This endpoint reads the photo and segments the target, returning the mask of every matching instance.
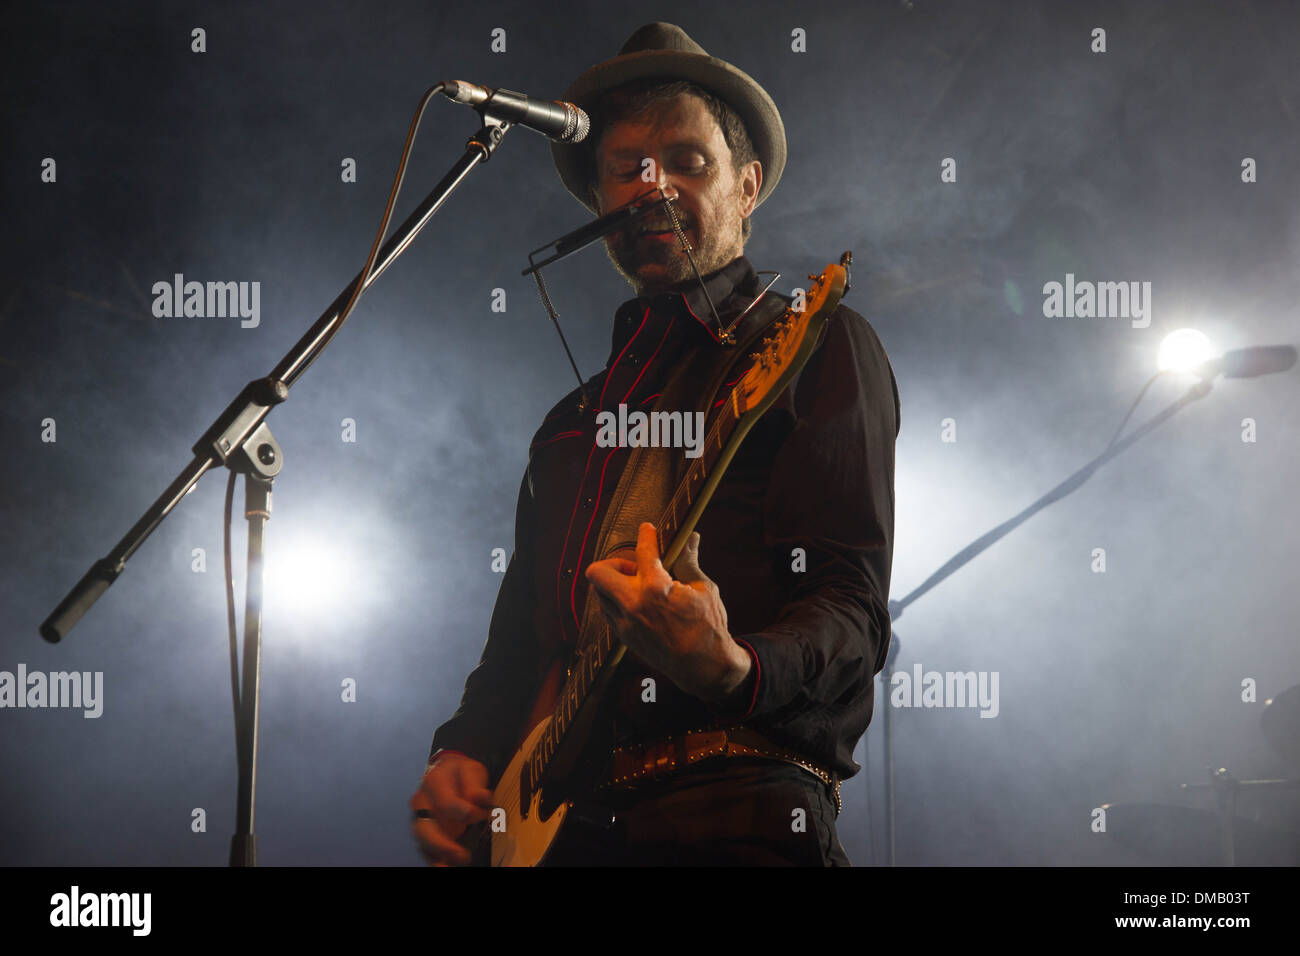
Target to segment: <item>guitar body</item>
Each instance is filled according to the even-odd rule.
[[[492,866],[533,866],[539,864],[553,843],[564,820],[569,806],[567,802],[548,799],[544,789],[531,786],[530,758],[550,725],[551,719],[548,715],[534,727],[506,767],[493,793],[496,809],[486,825],[479,844],[480,862]]]

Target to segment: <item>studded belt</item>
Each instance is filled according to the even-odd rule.
[[[824,769],[796,752],[779,747],[754,730],[742,727],[699,730],[649,743],[624,746],[614,749],[611,770],[603,784],[603,788],[623,788],[659,779],[675,771],[713,757],[760,757],[778,760],[795,765],[816,777],[825,784],[834,796],[837,817],[842,807],[839,789],[840,779],[837,774]]]

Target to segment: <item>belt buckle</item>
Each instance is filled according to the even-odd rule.
[[[671,772],[674,768],[674,759],[675,741],[670,737],[663,741],[651,744],[646,747],[644,753],[644,768],[650,779],[655,780],[659,778],[661,774]]]

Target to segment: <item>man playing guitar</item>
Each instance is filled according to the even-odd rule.
[[[494,852],[493,861],[612,865],[849,865],[835,831],[840,780],[859,771],[851,753],[871,719],[874,676],[883,666],[890,633],[886,607],[892,556],[894,442],[900,426],[897,389],[885,350],[864,317],[830,302],[792,377],[754,415],[744,443],[728,450],[708,495],[692,489],[680,449],[658,449],[639,475],[670,469],[678,498],[709,500],[666,569],[670,528],[657,527],[633,474],[632,440],[610,449],[596,440],[601,411],[661,408],[665,400],[721,418],[746,365],[740,358],[792,329],[799,302],[765,289],[743,252],[753,210],[770,195],[784,169],[786,146],[783,123],[769,95],[747,74],[708,54],[675,25],[657,23],[638,29],[616,57],[587,70],[564,95],[593,115],[588,144],[553,146],[557,168],[570,192],[598,215],[628,204],[655,184],[665,203],[605,238],[606,253],[637,294],[616,311],[608,367],[555,406],[533,440],[516,512],[516,540],[480,664],[468,678],[459,710],[435,732],[430,762],[412,802],[414,836],[428,861],[439,866],[469,863],[467,828],[502,831],[529,816],[529,801],[549,780],[566,817],[533,851]],[[595,619],[627,651],[582,712],[589,715],[580,754],[556,771],[566,744],[540,723],[548,711],[581,724],[563,694],[580,677],[599,683],[583,651]],[[533,730],[532,759],[509,759]]]

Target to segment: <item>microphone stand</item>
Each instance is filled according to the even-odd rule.
[[[1043,508],[1075,491],[1099,468],[1192,402],[1205,396],[1213,388],[1209,380],[1202,380],[1193,385],[1185,394],[1121,440],[1113,441],[1102,453],[1016,515],[977,539],[953,557],[910,593],[900,600],[888,602],[891,622],[900,617],[906,607]],[[896,866],[895,847],[896,832],[893,721],[890,714],[892,706],[889,699],[900,644],[899,635],[893,630],[885,668],[881,672],[884,693],[883,748],[885,795],[886,865]]]
[[[243,671],[236,730],[239,771],[236,831],[232,839],[229,866],[256,866],[254,815],[260,675],[263,546],[265,525],[270,516],[272,480],[282,467],[282,453],[266,422],[271,409],[288,398],[289,388],[329,344],[358,297],[400,256],[460,183],[478,163],[488,161],[513,123],[494,115],[488,102],[479,111],[484,124],[467,143],[464,154],[382,247],[368,274],[363,268],[266,378],[250,381],[193,446],[194,457],[106,557],[98,559],[40,626],[42,638],[57,644],[117,578],[132,555],[208,471],[221,465],[245,476],[246,510],[249,524]],[[416,121],[429,100],[444,87],[440,83],[424,94]]]

